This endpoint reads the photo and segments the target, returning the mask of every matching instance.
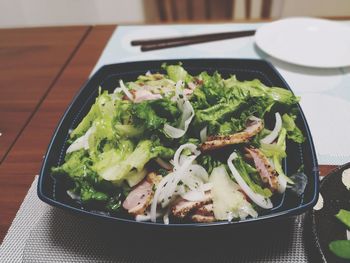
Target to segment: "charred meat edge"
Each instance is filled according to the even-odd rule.
[[[246,127],[243,131],[231,135],[227,135],[209,136],[208,138],[205,142],[201,144],[200,149],[202,151],[208,151],[220,148],[225,146],[230,145],[248,142],[251,138],[257,134],[263,129],[264,125],[262,120],[253,116],[249,118],[247,122]]]
[[[202,223],[208,223],[216,221],[213,210],[213,204],[211,203],[204,205],[195,210],[191,216],[191,220],[195,222]]]
[[[215,217],[212,215],[208,215],[206,216],[204,215],[195,214],[191,216],[191,220],[194,222],[201,223],[210,223],[216,221]]]
[[[184,218],[193,211],[204,205],[208,204],[212,202],[212,198],[210,192],[206,192],[205,197],[203,200],[199,201],[189,201],[182,198],[179,199],[171,208],[171,213],[176,217],[180,218]]]

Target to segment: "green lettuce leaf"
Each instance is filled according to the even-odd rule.
[[[169,78],[175,82],[181,81],[185,81],[187,82],[191,77],[184,68],[180,65],[168,65],[170,66],[165,66],[166,71]]]
[[[102,152],[98,157],[98,160],[96,160],[93,166],[93,168],[97,173],[101,175],[104,171],[113,166],[116,165],[126,159],[133,152],[134,148],[134,146],[132,142],[128,140],[123,140],[118,142],[118,148],[113,148],[107,151]]]
[[[350,229],[350,211],[348,211],[344,209],[340,209],[338,213],[336,214],[336,218],[340,220],[346,227]]]
[[[77,151],[70,153],[65,156],[65,160],[63,164],[62,165],[57,167],[53,167],[52,170],[53,174],[66,174],[70,176],[72,178],[86,176],[88,173],[91,174],[91,162],[86,151],[82,149]]]
[[[277,87],[268,87],[263,84],[260,80],[256,79],[249,81],[244,81],[242,82],[237,80],[235,76],[232,77],[224,81],[226,87],[234,91],[232,96],[241,97],[241,98],[248,97],[254,97],[267,98],[278,103],[288,105],[293,105],[298,103],[299,99],[289,90]]]
[[[198,164],[199,164],[205,168],[209,175],[210,174],[211,174],[213,169],[219,166],[224,164],[219,160],[214,158],[216,157],[209,155],[205,155],[201,154],[197,159]]]
[[[122,138],[140,138],[144,131],[144,127],[137,127],[133,125],[129,124],[122,124],[116,123],[115,126],[116,134],[120,136]]]
[[[70,135],[71,138],[76,138],[82,136],[92,125],[96,120],[97,119],[102,119],[109,120],[113,119],[116,113],[114,103],[107,90],[103,92],[97,97],[95,102],[88,113],[79,124],[72,132]]]
[[[114,155],[117,157],[113,162],[106,166],[103,170],[99,172],[100,176],[106,180],[111,181],[118,185],[124,180],[125,180],[130,172],[137,171],[139,172],[144,169],[144,166],[152,159],[158,156],[162,156],[168,159],[170,154],[172,156],[174,152],[170,149],[160,146],[154,147],[154,143],[149,140],[143,140],[138,143],[135,149],[131,152],[129,151],[125,151],[121,159],[118,155]]]
[[[146,130],[156,130],[161,128],[166,123],[166,119],[158,116],[154,110],[151,106],[149,102],[145,101],[144,102],[133,104],[133,118],[135,123],[140,125],[144,125]]]
[[[287,138],[292,140],[297,143],[303,143],[305,140],[305,138],[300,129],[296,126],[295,122],[296,116],[294,115],[288,115],[286,112],[282,117],[282,123],[283,127],[287,130]]]
[[[346,259],[350,259],[350,240],[333,240],[329,245],[329,249],[337,256]]]
[[[294,184],[293,180],[288,177],[284,172],[282,166],[282,160],[287,156],[286,151],[286,138],[287,132],[285,128],[282,128],[279,134],[277,141],[277,143],[273,144],[267,144],[261,143],[261,145],[260,149],[263,153],[265,155],[271,159],[274,165],[274,167],[279,176],[283,176],[288,183],[290,184]]]
[[[272,193],[268,188],[264,188],[262,182],[255,169],[245,162],[243,160],[241,156],[238,156],[233,162],[237,170],[243,179],[253,191],[264,196],[265,197],[271,197]]]

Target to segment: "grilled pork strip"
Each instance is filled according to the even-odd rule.
[[[147,175],[146,178],[133,188],[133,189],[128,195],[123,203],[123,206],[130,214],[137,215],[145,214],[144,213],[147,208],[151,203],[154,195],[153,186],[158,184],[162,178],[162,177],[153,172]]]
[[[207,140],[207,141],[201,144],[200,149],[202,151],[207,151],[216,149],[229,145],[242,143],[247,142],[254,136],[260,132],[263,128],[264,127],[263,122],[261,119],[254,117],[250,117],[248,120],[246,127],[243,131],[230,135],[209,136]]]
[[[215,220],[215,218],[213,210],[213,204],[211,203],[204,205],[195,210],[191,216],[191,220],[195,222],[204,223],[214,222]]]
[[[271,165],[267,157],[259,150],[255,148],[245,148],[245,149],[250,155],[253,158],[254,164],[259,173],[260,176],[263,182],[266,183],[271,191],[276,191],[278,187],[278,182],[277,173],[273,167]]]
[[[210,216],[213,215],[213,204],[211,203],[204,205],[200,207],[194,211],[194,214],[206,216]]]
[[[181,218],[185,218],[188,214],[202,206],[212,202],[212,200],[210,192],[207,192],[204,199],[200,201],[189,201],[182,198],[181,198],[173,205],[171,209],[171,213],[176,217]]]
[[[207,215],[207,216],[205,215],[195,214],[191,216],[191,220],[194,222],[201,223],[208,223],[216,221],[215,217],[212,215]]]

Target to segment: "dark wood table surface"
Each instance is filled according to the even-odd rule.
[[[34,178],[39,172],[42,159],[54,130],[59,120],[69,103],[82,85],[87,79],[109,38],[116,27],[112,26],[82,26],[74,27],[33,28],[27,29],[0,29],[0,168],[0,244],[3,239]],[[335,166],[327,165],[320,166],[321,175],[325,175]]]

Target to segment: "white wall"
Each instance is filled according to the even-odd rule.
[[[0,0],[0,27],[15,27],[38,26],[66,25],[97,24],[136,23],[141,23],[144,21],[143,0]]]
[[[281,16],[285,17],[290,16],[346,16],[350,17],[350,0],[282,0],[284,3],[281,12]],[[281,0],[274,0],[279,1]]]
[[[0,0],[0,27],[18,27],[41,26],[95,24],[142,23],[146,20],[143,9],[144,2],[148,0],[49,0]],[[350,0],[273,0],[272,16],[275,18],[290,16],[302,16],[306,15],[319,16],[350,16]],[[244,0],[236,0],[235,18],[244,18]],[[252,0],[253,8],[252,17],[255,18],[259,16],[259,12],[262,0]]]

